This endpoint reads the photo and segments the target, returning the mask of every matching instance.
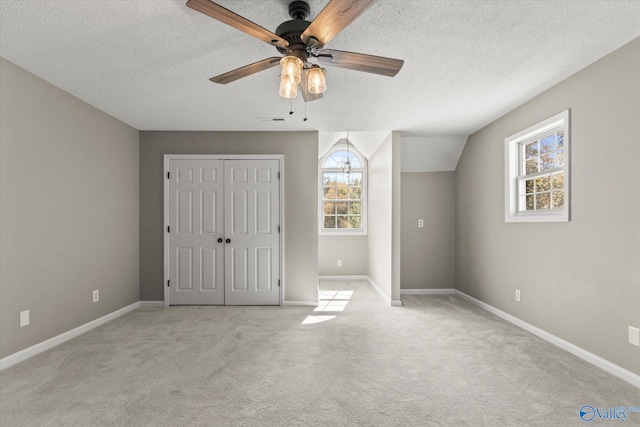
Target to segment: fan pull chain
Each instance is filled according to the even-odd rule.
[[[306,121],[308,120],[307,115],[307,102],[305,102],[304,105],[304,116],[303,121],[307,122]]]
[[[292,115],[293,115],[294,111],[293,113],[292,98],[290,98],[290,110],[289,114]]]

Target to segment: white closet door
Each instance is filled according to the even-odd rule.
[[[226,160],[224,165],[225,183],[225,237],[226,241],[225,254],[225,305],[276,305],[280,303],[279,279],[280,275],[279,268],[279,184],[278,180],[279,164],[278,160]]]
[[[218,242],[218,239],[224,239],[224,224],[223,197],[224,189],[223,160],[170,160],[169,207],[169,291],[169,304],[174,305],[221,305],[225,303],[224,294],[224,241]]]

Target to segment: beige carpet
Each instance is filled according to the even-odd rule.
[[[601,407],[640,406],[640,390],[454,296],[415,296],[403,298],[404,307],[388,307],[366,282],[323,282],[321,309],[287,307],[180,307],[152,310],[138,310],[0,373],[0,418],[2,426],[486,426],[583,426],[578,412],[584,404]],[[640,413],[632,413],[624,425],[640,425]],[[617,421],[597,420],[592,425],[617,425]]]

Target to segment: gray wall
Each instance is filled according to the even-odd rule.
[[[439,289],[455,287],[455,172],[417,172],[411,173],[403,172],[401,179],[402,188],[401,207],[401,289]],[[424,228],[418,228],[418,219],[424,219]]]
[[[468,140],[457,168],[456,219],[456,263],[457,289],[515,316],[635,373],[640,375],[640,348],[627,343],[627,329],[629,325],[640,327],[640,199],[638,189],[640,179],[640,39],[636,39],[475,133]],[[571,108],[571,197],[571,221],[564,223],[504,223],[504,138],[567,108]],[[515,288],[522,290],[522,303],[514,302]]]
[[[317,301],[318,259],[318,186],[318,140],[316,132],[182,132],[142,131],[140,138],[140,287],[141,300],[154,301],[163,300],[164,291],[163,274],[163,183],[163,154],[284,154],[285,222],[285,301]]]
[[[72,329],[139,300],[138,237],[138,164],[139,134],[136,130],[5,60],[0,59],[0,224],[0,357],[6,356]],[[19,328],[19,311],[30,310],[31,325]],[[100,290],[100,302],[92,303],[93,289]]]
[[[318,261],[319,276],[368,275],[368,236],[319,236]],[[337,263],[338,259],[342,260],[342,266],[338,268]]]

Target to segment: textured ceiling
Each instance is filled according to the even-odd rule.
[[[289,115],[289,102],[278,96],[278,68],[274,68],[226,85],[217,85],[207,81],[210,77],[278,53],[273,47],[186,7],[184,0],[76,1],[26,1],[0,0],[0,55],[85,101],[140,130],[348,130],[372,132],[398,130],[409,136],[467,135],[629,41],[640,36],[640,1],[478,1],[381,0],[329,43],[330,48],[405,59],[404,68],[393,78],[328,67],[325,98],[307,104],[308,121],[304,122],[304,104],[300,98],[293,100],[294,115]],[[217,0],[222,5],[272,31],[288,17],[286,0]],[[311,0],[311,19],[328,1]],[[285,122],[262,121],[261,117],[285,117]]]

